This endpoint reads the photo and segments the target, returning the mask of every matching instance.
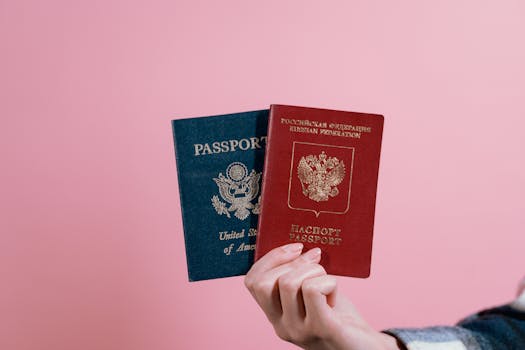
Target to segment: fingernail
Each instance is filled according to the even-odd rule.
[[[293,244],[289,244],[282,247],[283,248],[285,252],[294,253],[301,251],[303,248],[303,244],[301,243],[291,243]]]
[[[321,249],[317,247],[310,250],[303,254],[303,258],[307,260],[312,261],[316,260],[320,255],[321,253]]]

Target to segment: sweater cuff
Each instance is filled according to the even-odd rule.
[[[382,332],[394,336],[409,350],[481,350],[481,347],[474,337],[471,332],[463,328],[457,327],[438,326],[420,329],[411,328],[403,329],[387,329]]]

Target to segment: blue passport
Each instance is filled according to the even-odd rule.
[[[266,143],[269,109],[247,112],[214,116],[172,120],[172,121],[186,252],[189,281],[194,281],[246,274],[253,263],[254,257],[258,217],[260,209],[262,173]]]

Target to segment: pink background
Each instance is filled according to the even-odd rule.
[[[170,122],[174,118],[253,110],[280,103],[379,113],[386,117],[379,183],[372,275],[367,281],[340,277],[340,286],[375,328],[449,324],[473,310],[511,300],[517,282],[524,273],[525,123],[525,6],[523,1],[282,1],[140,1],[0,0],[0,154],[0,349],[105,349],[289,349],[294,347],[275,338],[272,328],[244,288],[241,277],[188,284]]]

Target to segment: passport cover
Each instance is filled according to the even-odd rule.
[[[245,274],[253,264],[256,238],[258,216],[260,208],[260,189],[266,141],[268,117],[268,109],[248,112],[206,117],[173,120],[172,122],[186,253],[189,280],[194,281]]]
[[[256,255],[256,260],[275,247],[289,243],[303,242],[306,250],[318,246],[322,251],[321,264],[329,274],[366,278],[370,275],[370,268],[376,195],[379,161],[384,117],[380,115],[281,105],[271,105],[268,132],[268,144],[264,172],[261,212],[259,220]]]

